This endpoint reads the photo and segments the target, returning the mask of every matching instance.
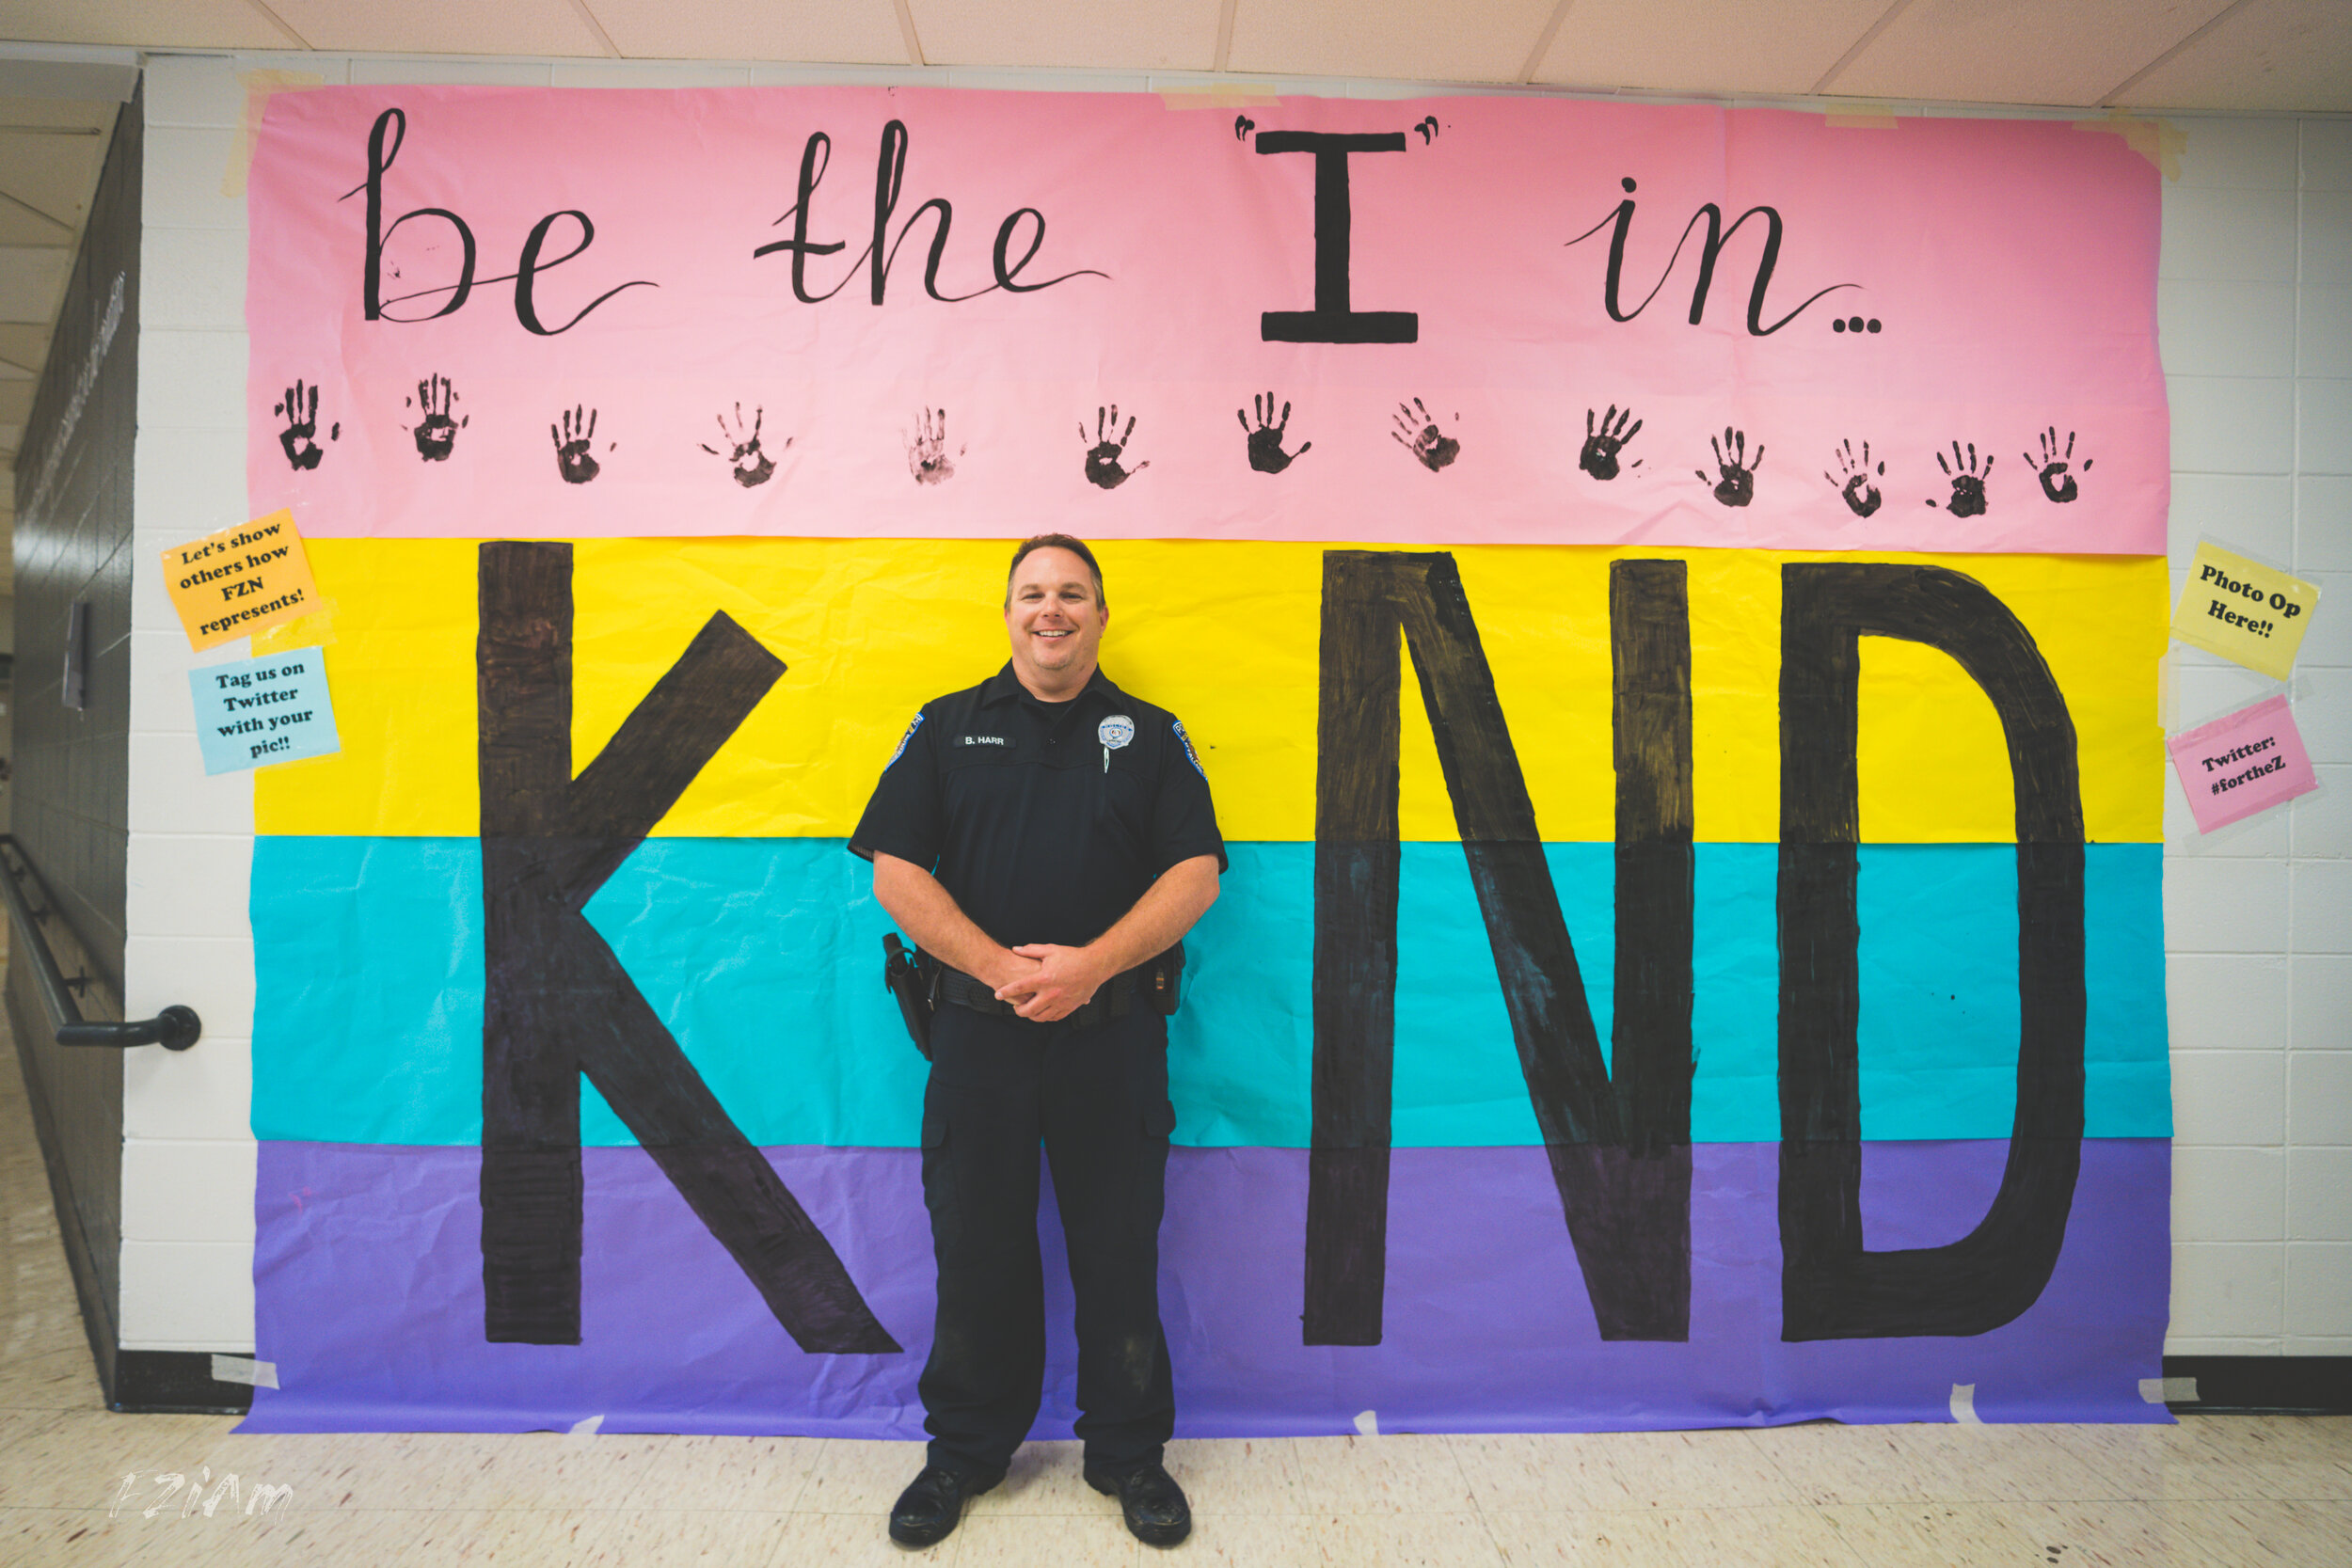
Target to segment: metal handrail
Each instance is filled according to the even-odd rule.
[[[56,907],[33,864],[13,834],[0,834],[0,846],[12,852],[13,860],[0,855],[0,898],[5,898],[14,927],[25,942],[27,956],[57,1043],[62,1046],[129,1047],[159,1043],[173,1051],[185,1051],[200,1037],[201,1021],[194,1010],[179,1004],[167,1006],[155,1018],[138,1021],[85,1021],[72,990],[91,982],[87,975],[69,981],[62,974],[39,919]],[[37,911],[26,898],[17,866],[22,865],[22,876],[41,898],[44,908]]]

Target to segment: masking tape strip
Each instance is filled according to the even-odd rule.
[[[2188,1403],[2201,1402],[2197,1381],[2194,1377],[2160,1377],[2139,1379],[2138,1387],[2143,1402],[2150,1404]]]
[[[2181,178],[2181,159],[2188,138],[2185,131],[2163,119],[2140,119],[2118,109],[2104,119],[2073,121],[2074,130],[2122,135],[2126,145],[2156,166],[2168,181],[2176,182]]]
[[[1379,1433],[1375,1410],[1368,1409],[1359,1413],[1354,1418],[1354,1427],[1359,1434],[1367,1437],[1377,1437]]]
[[[275,1363],[248,1357],[216,1354],[212,1356],[212,1376],[215,1382],[231,1383],[276,1389],[279,1386]]]
[[[1961,1425],[1983,1425],[1975,1408],[1975,1384],[1954,1384],[1951,1389],[1949,1405],[1953,1420]]]
[[[319,72],[270,70],[240,72],[238,80],[246,94],[241,119],[241,134],[232,146],[219,190],[224,198],[233,198],[245,196],[251,161],[257,148],[268,99],[277,92],[322,87],[325,79]]]

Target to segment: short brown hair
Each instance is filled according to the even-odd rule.
[[[1012,578],[1024,560],[1030,554],[1041,548],[1059,548],[1073,554],[1085,562],[1091,575],[1099,607],[1106,610],[1107,603],[1100,566],[1089,547],[1080,540],[1068,534],[1056,532],[1034,536],[1024,541],[1018,546],[1008,570],[1007,599],[1008,605]]]

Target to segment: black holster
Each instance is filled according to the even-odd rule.
[[[1138,972],[1138,980],[1149,991],[1148,1004],[1163,1015],[1173,1016],[1178,1010],[1181,999],[1181,982],[1186,956],[1181,941]]]
[[[897,932],[888,932],[882,938],[885,955],[883,983],[898,1004],[903,1022],[916,1049],[928,1059],[930,1055],[930,1032],[936,999],[934,993],[935,968],[919,964],[916,953],[906,946]]]

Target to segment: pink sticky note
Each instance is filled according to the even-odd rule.
[[[2168,746],[2201,832],[2209,832],[2315,789],[2317,782],[2286,698],[2280,694],[2169,740]]]

